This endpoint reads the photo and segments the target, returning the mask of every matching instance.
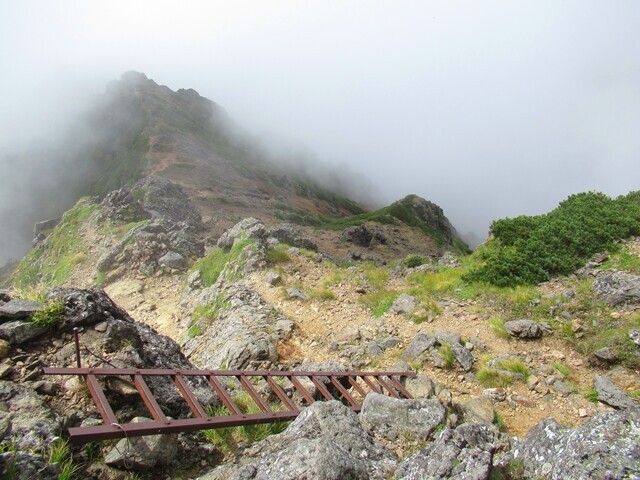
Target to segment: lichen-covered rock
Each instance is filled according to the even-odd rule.
[[[58,480],[60,472],[58,464],[48,464],[42,455],[24,451],[10,451],[0,454],[0,474],[7,475],[2,477],[8,479],[19,479]]]
[[[389,311],[394,313],[410,315],[417,307],[418,303],[416,297],[404,293],[399,295],[390,308]]]
[[[395,456],[375,440],[361,428],[356,414],[338,401],[329,402],[316,402],[302,412],[290,426],[281,434],[270,437],[246,450],[242,459],[243,464],[232,469],[228,466],[222,467],[228,480],[270,480],[275,478],[281,480],[319,480],[364,479],[379,480],[389,478],[396,466]],[[218,478],[216,470],[200,478]]]
[[[134,322],[126,311],[115,304],[103,289],[90,289],[86,290],[65,288],[52,290],[46,295],[49,300],[62,302],[63,307],[63,311],[60,322],[56,328],[62,331],[70,330],[74,327],[91,325],[100,322],[115,319],[122,319],[128,322]]]
[[[618,480],[640,478],[640,449],[638,441],[640,437],[640,410],[634,409],[600,414],[595,416],[581,426],[574,428],[564,428],[552,418],[547,418],[531,429],[523,440],[516,442],[510,454],[513,459],[524,461],[525,478],[546,479],[603,479]]]
[[[625,305],[636,305],[640,304],[640,276],[620,271],[601,271],[596,276],[593,287],[596,293],[600,295],[607,304],[612,306]]]
[[[476,424],[462,424],[455,429],[445,428],[437,439],[423,450],[404,460],[396,471],[396,479],[401,480],[459,479],[472,480],[487,480],[490,474],[497,435],[490,427]]]
[[[437,399],[398,399],[375,393],[369,393],[363,403],[360,415],[360,422],[364,429],[370,433],[378,435],[388,440],[392,441],[403,438],[417,438],[426,440],[439,425],[445,421],[445,409]]]
[[[217,300],[225,307],[219,309],[214,328],[203,328],[201,335],[188,339],[184,345],[184,349],[192,360],[203,368],[218,369],[224,367],[232,369],[251,368],[275,363],[279,359],[275,344],[289,337],[293,328],[293,323],[281,314],[266,304],[259,294],[251,288],[238,283],[227,288],[223,294],[212,294],[211,303]]]
[[[261,242],[266,239],[266,228],[262,222],[255,218],[245,218],[228,230],[223,233],[216,243],[218,247],[227,249],[232,247],[236,241],[240,241],[246,239],[254,239]]]
[[[491,399],[486,396],[479,396],[481,397],[472,398],[461,403],[460,406],[463,416],[464,421],[468,423],[477,423],[485,425],[492,425],[494,420],[495,413]]]
[[[15,446],[19,450],[37,449],[51,442],[55,438],[61,434],[62,419],[55,411],[50,408],[46,401],[31,389],[10,381],[0,381],[0,401],[5,405],[8,412],[11,416],[11,430],[5,439]]]
[[[412,378],[408,378],[405,383],[405,387],[410,394],[414,398],[427,398],[435,395],[436,390],[434,382],[431,378],[425,375],[418,375]]]

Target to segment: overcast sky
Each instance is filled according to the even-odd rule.
[[[0,0],[0,148],[7,153],[53,136],[84,106],[88,96],[102,92],[106,83],[133,69],[173,89],[192,88],[224,107],[235,121],[258,136],[312,152],[319,161],[347,166],[366,175],[378,189],[380,204],[414,193],[440,204],[460,232],[474,231],[485,237],[491,219],[546,212],[571,193],[595,189],[613,195],[640,189],[640,1],[336,1],[268,0],[246,1],[54,1]]]

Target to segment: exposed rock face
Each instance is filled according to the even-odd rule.
[[[576,479],[626,479],[637,478],[640,474],[640,449],[637,442],[640,437],[640,410],[630,410],[600,414],[575,429],[562,427],[552,418],[546,419],[530,430],[524,439],[515,445],[510,455],[515,459],[523,459],[526,478],[557,479],[571,478]]]
[[[38,337],[47,331],[46,327],[37,325],[28,320],[15,320],[1,324],[0,325],[0,339],[5,340],[12,345],[24,343]]]
[[[471,424],[464,424],[459,426],[454,430],[446,428],[435,441],[423,450],[403,461],[396,472],[396,477],[401,480],[444,479],[488,480],[495,448],[496,436],[495,432],[486,426]]]
[[[281,223],[268,228],[267,233],[268,237],[277,239],[280,242],[299,248],[303,248],[308,250],[317,251],[318,247],[314,241],[308,237],[297,227],[289,223]]]
[[[122,267],[135,269],[149,276],[162,266],[179,269],[184,268],[186,259],[192,257],[201,257],[204,253],[204,244],[196,235],[202,228],[201,216],[180,187],[163,178],[155,177],[148,177],[133,185],[110,193],[106,196],[101,205],[107,216],[119,221],[136,222],[147,220],[147,222],[134,228],[126,234],[122,240],[101,257],[98,263],[98,271],[107,272]]]
[[[218,247],[226,249],[231,248],[237,240],[252,239],[261,242],[266,239],[266,228],[262,222],[255,218],[245,218],[228,230],[223,233],[216,243]]]
[[[288,480],[317,479],[321,480],[356,479],[388,479],[397,465],[394,455],[361,429],[357,415],[338,401],[317,402],[305,409],[285,431],[249,448],[242,459],[244,466],[224,467],[225,477],[231,480],[266,480],[275,479]],[[199,480],[219,478],[215,470]]]
[[[602,271],[597,274],[593,287],[597,294],[601,296],[606,303],[612,306],[625,305],[636,305],[640,304],[640,276],[630,274],[625,272],[617,271],[613,272],[609,271]]]
[[[379,435],[384,438],[393,441],[403,437],[410,438],[417,438],[425,440],[432,434],[436,427],[444,422],[445,416],[445,409],[437,399],[402,400],[370,392],[365,398],[360,415],[361,424],[369,433]]]
[[[344,230],[340,237],[343,241],[364,247],[371,247],[377,244],[387,244],[387,237],[380,231],[374,227],[370,227],[365,225],[360,225],[358,226],[351,226]]]
[[[223,367],[234,369],[257,367],[276,363],[278,359],[276,344],[289,337],[294,323],[272,308],[255,292],[244,285],[237,283],[226,289],[219,299],[220,303],[229,307],[219,310],[214,326],[204,326],[202,334],[188,340],[184,346],[189,357],[201,367],[216,369]]]

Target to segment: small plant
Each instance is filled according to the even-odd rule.
[[[411,255],[404,260],[404,265],[408,268],[414,268],[422,265],[425,263],[423,258],[417,255]]]
[[[336,298],[334,293],[330,290],[326,289],[315,289],[310,292],[310,297],[314,299],[321,300],[332,300]]]
[[[504,327],[504,320],[497,317],[493,317],[488,320],[489,324],[494,333],[501,338],[510,339],[511,337]]]
[[[599,400],[599,395],[597,391],[594,387],[588,387],[585,391],[583,395],[587,400],[593,403],[597,403]]]
[[[72,480],[79,469],[79,465],[73,463],[68,443],[62,440],[57,440],[50,445],[49,450],[49,464],[59,464],[60,472],[58,475],[58,480]]]
[[[202,334],[202,330],[200,326],[198,325],[193,325],[188,329],[187,333],[189,337],[189,338],[193,338]]]
[[[58,301],[53,301],[48,304],[42,309],[36,312],[32,315],[31,320],[36,325],[49,328],[57,324],[61,319],[64,309],[64,305]]]
[[[395,301],[398,296],[397,292],[392,292],[385,290],[381,290],[360,297],[359,301],[368,306],[376,317],[380,317],[388,311]]]
[[[501,374],[497,369],[486,366],[482,366],[476,375],[476,380],[483,386],[488,388],[505,387],[512,383],[512,379],[508,376]]]
[[[526,381],[530,375],[530,368],[521,360],[515,357],[512,357],[507,359],[501,360],[495,365],[499,369],[506,370],[518,374],[522,375],[523,379]]]
[[[506,425],[503,416],[497,411],[494,412],[494,417],[493,422],[497,427],[498,425],[499,430],[502,431],[505,429]]]
[[[454,367],[455,359],[455,355],[452,349],[450,344],[447,342],[443,342],[439,350],[439,353],[442,358],[444,362],[444,369],[451,369]]]
[[[291,258],[287,251],[291,248],[288,244],[281,243],[273,247],[268,249],[267,254],[270,263],[274,264],[287,262],[291,260]]]
[[[567,377],[567,378],[571,376],[571,372],[569,368],[563,363],[559,361],[554,361],[551,365],[554,369],[555,370],[560,373],[563,377]]]

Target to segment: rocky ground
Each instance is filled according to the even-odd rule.
[[[4,291],[0,300],[0,379],[0,429],[6,446],[23,453],[0,453],[0,465],[28,473],[28,465],[41,465],[43,478],[56,478],[60,470],[47,465],[46,455],[33,452],[54,441],[63,427],[74,426],[97,416],[78,382],[41,378],[40,366],[71,366],[74,360],[70,328],[80,327],[84,364],[146,367],[227,369],[240,368],[303,369],[308,366],[365,370],[415,370],[420,380],[410,388],[417,400],[403,401],[369,395],[359,416],[337,402],[316,403],[279,435],[229,451],[197,435],[185,434],[155,441],[169,450],[134,442],[102,445],[95,452],[73,451],[85,478],[127,478],[130,468],[149,472],[153,478],[201,478],[206,479],[293,478],[638,478],[640,471],[638,448],[639,402],[627,394],[640,391],[639,372],[625,367],[604,348],[597,357],[579,352],[557,326],[565,324],[575,338],[590,328],[586,315],[569,311],[573,299],[583,296],[576,279],[555,280],[539,286],[527,305],[547,302],[553,307],[548,318],[527,319],[505,311],[505,304],[486,294],[466,297],[448,288],[431,290],[429,304],[416,286],[415,276],[453,270],[458,261],[449,254],[431,264],[415,267],[354,263],[339,265],[323,252],[323,243],[334,242],[337,248],[350,249],[344,238],[311,238],[308,232],[288,225],[266,226],[256,219],[245,219],[206,248],[212,253],[251,240],[221,271],[213,283],[207,285],[204,269],[191,268],[193,252],[204,251],[205,241],[198,236],[199,219],[186,217],[179,204],[154,201],[156,216],[134,211],[128,193],[103,200],[103,205],[137,224],[123,236],[112,235],[87,222],[78,233],[90,248],[65,283],[86,289],[95,284],[98,264],[106,294],[98,290],[53,290],[47,297],[65,306],[55,330],[39,327],[28,319],[47,304],[21,306],[20,312],[12,311],[21,292]],[[640,304],[636,274],[608,270],[600,273],[594,264],[581,274],[588,279],[588,295],[609,303],[605,314],[612,319],[634,319]],[[128,385],[118,383],[104,386],[124,420],[148,415]],[[175,392],[153,385],[171,415],[178,417],[186,412]],[[177,196],[164,182],[143,185],[158,196]],[[482,377],[483,369],[497,372],[504,383],[490,387]],[[376,295],[391,299],[384,312],[375,312],[370,301]],[[202,403],[217,406],[211,391],[200,391]],[[160,452],[155,461],[144,463],[148,449]],[[637,257],[640,243],[636,238],[627,247]],[[501,331],[495,329],[495,317],[506,317]],[[26,416],[27,407],[42,413]]]

